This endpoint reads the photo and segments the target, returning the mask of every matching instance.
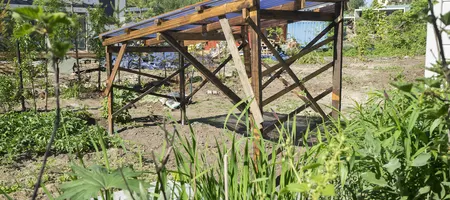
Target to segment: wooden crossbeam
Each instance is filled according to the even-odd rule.
[[[282,96],[287,93],[294,90],[297,86],[295,83],[290,85],[286,85],[285,82],[287,81],[283,81],[286,87],[275,94],[269,97],[263,101],[263,106],[265,106]],[[299,80],[303,83],[305,83],[316,76],[327,70],[333,66],[333,62],[331,62],[326,65],[315,71],[307,76],[306,76],[301,80]],[[293,92],[296,94],[298,94],[298,92]]]
[[[118,56],[116,58],[114,66],[112,71],[110,75],[107,80],[106,87],[104,94],[105,96],[108,95],[112,87],[112,84],[114,80],[118,70],[119,70],[120,64],[121,62],[127,47],[127,45],[126,43],[121,46]]]
[[[301,8],[298,3],[293,1],[286,4],[281,5],[270,8],[268,9],[271,10],[297,10],[301,9]],[[241,16],[240,16],[228,19],[231,26],[241,25],[245,23],[245,19]],[[216,30],[221,29],[221,27],[220,22],[213,22],[215,23],[207,24],[206,27],[206,32],[208,32]],[[201,26],[193,28],[186,30],[181,31],[179,32],[190,33],[201,33],[203,32],[203,28],[204,27]],[[156,39],[156,38],[154,39],[150,39],[145,42],[146,46],[149,46],[158,44],[162,42],[162,41]]]
[[[134,31],[133,31],[128,34],[124,34],[106,39],[102,42],[104,46],[118,43],[133,39],[140,38],[152,34],[169,30],[181,26],[190,24],[210,18],[215,17],[229,13],[233,12],[240,11],[245,8],[249,8],[253,6],[253,1],[247,0],[240,1],[235,1],[218,6],[203,10],[203,12],[199,13],[195,13],[185,16],[163,22],[159,25],[154,25]]]
[[[133,92],[140,93],[140,94],[145,92],[144,90],[133,88],[128,87],[120,85],[115,85],[114,83],[114,86],[115,88],[129,91]],[[162,94],[155,93],[153,92],[149,92],[148,95],[151,95],[165,98],[170,99],[176,99],[177,101],[180,99],[175,97]]]
[[[248,80],[247,73],[244,65],[239,54],[239,50],[236,46],[236,42],[234,39],[231,27],[227,19],[222,17],[219,21],[220,21],[225,38],[226,36],[227,44],[228,48],[233,59],[235,65],[235,69],[237,70],[244,92],[247,98],[251,99],[250,106],[250,111],[255,121],[258,128],[261,129],[262,127],[263,117],[260,109],[257,103],[254,99],[254,94],[251,86]]]
[[[297,54],[285,61],[290,65],[305,55],[327,44],[333,40],[331,37],[316,44],[317,40],[318,41],[334,27],[335,22],[333,22],[323,30],[312,40]],[[280,68],[281,68],[281,64],[278,64],[273,66],[265,71],[262,72],[263,76],[265,76]],[[268,85],[277,77],[284,71],[282,69],[276,73],[267,81],[263,85],[263,90]]]
[[[310,106],[311,106],[311,103],[308,103],[301,106],[282,118],[281,118],[276,122],[264,128],[263,133],[266,134],[268,133],[277,127],[277,125],[281,125],[289,119],[301,112]],[[320,94],[315,97],[314,96],[314,101],[318,101],[324,97],[332,92],[332,87],[329,88]]]
[[[321,116],[325,118],[327,116],[326,115],[319,105],[314,100],[312,96],[303,84],[298,78],[296,75],[289,66],[282,58],[277,51],[270,42],[260,30],[251,18],[247,18],[247,21],[250,26],[259,36],[266,45],[272,52],[272,53],[276,58],[282,66],[288,73],[294,81],[301,91],[302,90],[305,94],[305,95],[311,103],[314,108],[318,111]]]
[[[142,76],[146,76],[147,77],[156,79],[161,80],[165,79],[165,77],[162,77],[146,73],[137,71],[131,69],[123,68],[119,68],[121,72],[122,71],[128,72],[130,73],[137,74]],[[169,82],[173,82],[175,81],[169,80],[167,81]]]
[[[327,44],[334,40],[333,38],[327,38],[321,42],[309,48],[308,48],[301,52],[291,57],[285,61],[288,65],[290,65],[303,56],[321,47],[322,46]],[[275,71],[283,67],[281,63],[279,63],[262,72],[262,76],[266,76]],[[273,76],[275,76],[274,74]]]
[[[262,19],[268,19],[275,20],[273,19],[282,20],[288,20],[299,21],[303,20],[312,21],[333,21],[335,16],[334,13],[310,12],[312,11],[294,11],[274,10],[268,10],[264,9],[259,11]]]
[[[173,48],[165,46],[156,46],[154,47],[127,47],[127,52],[137,52],[141,53],[152,52],[176,52]],[[116,53],[120,51],[121,47],[115,46],[109,46],[108,48],[108,52]]]
[[[205,79],[199,84],[197,88],[196,88],[188,95],[184,101],[180,103],[180,105],[184,105],[188,103],[197,92],[205,85],[210,81],[207,79]],[[215,76],[223,67],[225,67],[228,62],[232,59],[232,56],[230,55],[212,72]],[[247,43],[242,43],[238,48],[238,50],[240,50],[245,46],[247,46]]]
[[[219,33],[207,33],[203,34],[195,33],[186,33],[178,32],[176,33],[167,33],[169,34],[174,38],[179,41],[192,40],[205,40],[212,41],[216,40],[217,41],[221,40],[225,40],[225,36],[223,34]],[[242,37],[238,34],[234,34],[233,36],[235,39],[239,39]]]
[[[226,86],[210,71],[204,66],[194,57],[189,53],[172,37],[168,34],[164,33],[161,33],[161,35],[166,41],[166,42],[174,48],[181,54],[201,73],[213,84],[219,89],[227,96],[231,99],[234,104],[242,103],[241,102],[242,99],[238,96],[230,89]],[[243,103],[237,108],[244,110],[246,105],[247,104]]]
[[[190,63],[189,63],[182,67],[181,67],[173,73],[162,80],[157,82],[156,84],[150,87],[143,89],[144,92],[140,95],[121,108],[116,111],[112,114],[113,117],[117,116],[120,112],[129,108],[134,104],[140,100],[147,95],[151,93],[158,87],[165,83],[180,73],[180,71],[186,68],[192,64]]]

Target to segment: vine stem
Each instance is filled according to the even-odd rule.
[[[38,191],[42,181],[42,177],[45,171],[47,160],[50,154],[51,147],[54,141],[57,131],[59,127],[61,117],[60,114],[60,109],[59,78],[59,66],[56,65],[57,59],[53,53],[51,53],[51,56],[52,66],[54,70],[55,76],[54,75],[55,80],[54,87],[55,87],[56,107],[55,112],[56,112],[53,129],[50,139],[46,147],[46,150],[44,156],[43,161],[34,189],[32,199],[33,200],[37,199]],[[46,41],[48,48],[48,49],[52,49],[52,47],[49,39],[46,35]]]

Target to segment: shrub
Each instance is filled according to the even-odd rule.
[[[48,141],[53,127],[55,112],[44,113],[26,112],[10,112],[0,116],[0,155],[6,156],[11,159],[14,159],[24,155],[39,155],[44,153]],[[85,152],[93,150],[92,138],[104,137],[108,141],[108,137],[105,130],[97,126],[88,126],[86,119],[86,113],[79,112],[63,111],[62,118],[52,150],[56,154],[60,153]]]
[[[133,92],[124,90],[116,89],[115,88],[113,95],[113,103],[114,101],[113,107],[113,111],[121,108],[124,106],[133,99],[135,98],[135,94]],[[126,122],[130,120],[131,119],[131,115],[129,113],[128,109],[127,109],[118,114],[115,118],[116,122]],[[108,99],[104,98],[102,105],[101,112],[102,110],[102,117],[107,118],[108,116]]]
[[[11,77],[4,75],[0,75],[0,108],[4,111],[8,111],[12,109],[18,102],[17,95],[18,91],[15,89],[17,88],[16,81],[13,79],[16,77]]]

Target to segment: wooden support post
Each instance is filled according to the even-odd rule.
[[[233,37],[231,26],[226,18],[220,18],[220,22],[222,26],[222,29],[227,41],[227,45],[234,62],[237,71],[245,94],[248,99],[249,97],[251,101],[250,104],[250,111],[254,119],[256,124],[255,124],[258,129],[262,128],[263,117],[259,106],[257,102],[254,98],[254,93],[251,85],[248,81],[248,77],[246,72],[245,67],[241,59],[238,48],[236,47],[236,43]]]
[[[185,69],[183,68],[184,64],[184,58],[179,52],[179,65],[181,70],[180,73],[180,80],[179,85],[180,89],[179,93],[180,97],[180,102],[184,102],[185,98]],[[180,112],[181,116],[180,117],[181,125],[185,125],[186,111],[186,104],[180,104]],[[181,45],[184,46],[183,43],[184,42],[180,42]],[[187,51],[187,48],[186,49]]]
[[[249,45],[245,45],[243,49],[243,53],[245,69],[248,77],[251,77],[251,58],[250,47]],[[242,41],[248,42],[248,27],[246,24],[245,26],[241,26],[241,33]],[[244,11],[243,16],[245,13]]]
[[[204,79],[199,85],[196,89],[192,90],[190,94],[187,96],[183,102],[181,102],[181,105],[186,104],[205,84],[209,82],[209,80],[208,79]],[[223,67],[225,69],[226,64],[232,59],[232,56],[230,55],[212,72],[215,76]],[[242,43],[238,48],[238,50],[240,50],[248,44],[246,43]]]
[[[97,82],[98,80],[98,86],[97,84],[98,91],[101,91],[101,73],[102,69],[101,71],[102,67],[101,64],[100,59],[98,59],[98,78]]]
[[[139,56],[138,61],[138,85],[141,86],[141,75],[142,61],[142,57],[141,53],[138,53]]]
[[[243,110],[245,109],[246,104],[241,102],[242,99],[226,86],[209,70],[194,57],[190,54],[180,45],[178,43],[175,39],[168,34],[164,33],[161,33],[161,35],[166,41],[168,43],[180,53],[200,72],[213,84],[219,89],[228,97],[231,99],[234,104],[242,103],[238,106],[238,109]]]
[[[293,56],[287,60],[285,61],[290,65],[294,62],[299,59],[303,56],[324,45],[333,40],[333,38],[329,38],[321,42],[319,42],[316,46],[315,43],[317,42],[334,27],[335,22],[333,22],[323,30],[304,47],[298,54]],[[262,89],[266,88],[275,78],[279,77],[284,70],[282,69],[278,71],[272,76],[272,77],[263,84]],[[264,76],[281,67],[281,64],[277,64],[263,72],[263,76]]]
[[[282,66],[285,71],[287,71],[290,76],[294,81],[295,83],[299,88],[301,90],[305,93],[305,95],[313,106],[323,118],[326,118],[327,116],[322,109],[317,103],[301,81],[299,79],[289,66],[291,64],[287,64],[282,58],[277,51],[270,42],[263,34],[257,26],[251,19],[252,18],[247,18],[247,21],[252,28],[259,36],[263,40],[266,45],[271,51],[276,58]]]
[[[159,81],[154,85],[146,88],[141,91],[143,91],[142,94],[137,97],[131,101],[123,107],[119,109],[113,113],[113,116],[117,116],[120,112],[129,108],[135,103],[137,102],[147,95],[153,93],[154,90],[158,87],[165,83],[169,80],[173,78],[180,73],[181,69],[183,69],[187,68],[190,64],[191,63],[187,64],[183,67],[182,68],[175,71],[175,72],[168,76],[163,80]]]
[[[113,100],[114,102],[113,95],[113,87],[111,84],[111,88],[109,93],[107,93],[107,97],[108,101],[107,103],[108,111],[108,116],[107,120],[108,124],[108,131],[111,136],[114,132],[113,107]],[[112,71],[112,54],[107,51],[107,46],[106,49],[106,65],[107,79],[109,79],[111,75]]]
[[[254,29],[249,29],[249,38],[250,48],[251,54],[250,52],[251,74],[251,83],[252,87],[255,97],[254,101],[257,103],[262,114],[264,112],[262,104],[262,78],[261,53],[262,50],[261,45],[261,39]],[[248,17],[252,19],[256,24],[259,29],[260,21],[260,0],[253,0],[254,5],[249,11]],[[260,150],[258,145],[261,137],[261,129],[256,129],[252,122],[252,129],[255,140],[253,147],[254,159],[256,163],[259,158]]]
[[[343,34],[343,26],[344,2],[336,2],[335,5],[335,13],[338,20],[334,29],[334,51],[333,58],[334,62],[333,73],[333,81],[332,104],[333,110],[332,112],[332,116],[334,119],[338,119],[341,108],[342,75],[342,56]]]
[[[112,87],[113,82],[116,75],[119,70],[120,64],[124,55],[124,54],[126,50],[127,44],[125,43],[123,44],[122,44],[121,48],[117,57],[116,58],[114,65],[114,67],[111,72],[111,73],[108,78],[107,81],[106,89],[105,90],[104,95],[107,95],[110,91]],[[108,53],[108,49],[106,49],[107,54]]]

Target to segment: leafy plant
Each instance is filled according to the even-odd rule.
[[[403,55],[420,55],[425,53],[427,12],[427,0],[413,0],[411,6],[411,10],[404,12],[397,11],[388,16],[384,13],[373,9],[375,7],[364,9],[362,17],[356,20],[356,36],[350,39],[355,45],[360,56],[367,55],[380,55],[384,56]]]
[[[44,153],[46,148],[47,142],[50,136],[48,133],[52,130],[52,120],[56,115],[53,113],[46,113],[24,112],[18,113],[12,112],[0,115],[0,155],[6,156],[12,160],[27,154],[36,155],[40,155]],[[96,138],[99,136],[103,137],[108,143],[109,139],[105,130],[96,126],[89,126],[87,123],[88,116],[82,112],[63,111],[62,118],[58,132],[58,136],[52,148],[52,152],[57,154],[62,153],[86,152],[95,149],[91,141],[91,137]]]
[[[127,104],[129,102],[135,98],[135,94],[133,92],[125,90],[115,89],[113,95],[113,110],[116,110],[121,108]],[[126,122],[130,120],[131,116],[128,109],[127,109],[118,114],[115,118],[116,122]],[[102,110],[102,117],[107,118],[108,116],[108,102],[107,98],[104,98],[102,105],[101,112]]]
[[[16,88],[17,88],[17,84],[15,80],[11,77],[4,75],[0,75],[0,108],[4,111],[2,112],[9,111],[18,103],[17,94],[18,92]]]
[[[114,170],[110,172],[109,170],[101,166],[93,166],[88,169],[72,164],[73,176],[77,178],[70,182],[62,184],[61,187],[63,194],[57,198],[62,200],[66,199],[79,200],[91,199],[92,198],[96,199],[100,196],[104,200],[113,200],[113,190],[118,189],[136,191],[147,190],[144,188],[148,188],[148,184],[145,184],[137,179],[136,178],[142,174],[134,171],[133,169],[127,167]],[[146,199],[134,194],[133,198]]]

